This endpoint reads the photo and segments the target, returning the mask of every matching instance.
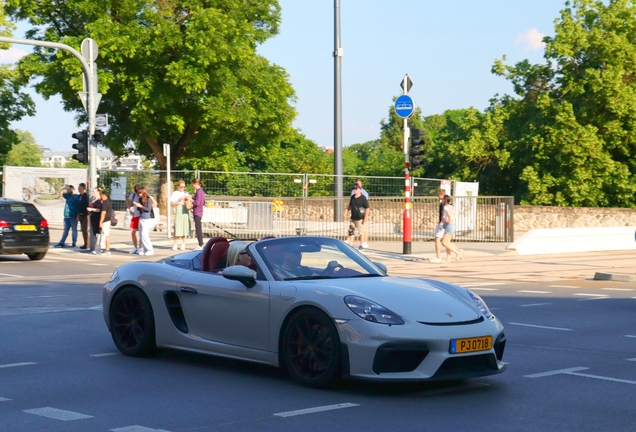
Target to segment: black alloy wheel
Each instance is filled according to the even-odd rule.
[[[123,354],[131,356],[142,356],[152,354],[156,349],[154,316],[151,305],[145,294],[140,289],[133,287],[124,287],[115,297],[110,308],[110,322],[112,337],[116,346]]]
[[[303,309],[296,312],[289,321],[284,331],[282,343],[282,361],[288,372],[295,381],[305,386],[317,388],[326,386],[339,377],[341,364],[340,345],[339,337],[332,319],[322,312],[316,309]]]

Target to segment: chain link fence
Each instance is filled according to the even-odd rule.
[[[399,177],[363,176],[343,176],[343,198],[335,198],[333,193],[334,175],[295,173],[257,173],[201,171],[171,171],[171,184],[183,179],[192,194],[191,179],[198,178],[203,182],[206,195],[206,205],[202,221],[204,232],[208,236],[246,237],[312,235],[346,238],[349,224],[344,215],[335,215],[338,209],[347,209],[352,183],[359,179],[369,194],[371,211],[368,226],[370,241],[402,241],[405,178]],[[490,241],[511,242],[513,237],[513,197],[452,197],[458,216],[456,239],[464,241]],[[174,185],[168,190],[164,184],[167,178],[166,171],[129,171],[99,170],[99,185],[110,190],[114,210],[125,210],[125,199],[136,183],[145,186],[151,194],[159,197],[160,208],[165,215],[167,197],[174,189]],[[431,241],[438,218],[438,201],[436,194],[440,186],[440,179],[413,178],[412,241]],[[115,189],[124,193],[114,194]]]

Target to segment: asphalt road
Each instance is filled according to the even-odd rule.
[[[561,430],[594,431],[633,431],[636,420],[633,399],[636,381],[636,283],[591,281],[596,270],[633,265],[634,253],[604,253],[541,257],[495,256],[470,256],[462,263],[439,266],[418,257],[404,258],[381,252],[368,252],[372,259],[387,263],[391,274],[414,277],[425,275],[458,283],[480,294],[506,327],[507,345],[504,360],[509,364],[506,373],[487,378],[438,384],[390,385],[346,382],[322,391],[297,386],[286,375],[273,368],[206,356],[165,351],[155,358],[131,358],[118,354],[103,321],[101,309],[101,287],[116,266],[136,258],[122,252],[98,258],[72,250],[54,250],[41,262],[29,262],[27,258],[0,256],[0,431],[119,431],[123,432],[178,431],[342,431],[433,430],[550,431]],[[173,252],[159,248],[155,259]]]

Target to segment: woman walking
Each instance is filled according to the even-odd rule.
[[[191,231],[189,211],[187,207],[187,204],[191,197],[185,189],[185,180],[178,180],[178,188],[171,196],[171,206],[175,209],[174,232],[174,242],[172,250],[177,250],[178,246],[178,239],[181,238],[181,250],[185,250],[186,237],[189,236]]]
[[[193,179],[191,182],[195,190],[194,197],[192,203],[193,216],[198,245],[194,250],[202,250],[203,244],[203,237],[202,230],[201,221],[203,214],[203,210],[205,202],[205,194],[202,188],[202,182],[198,179]]]
[[[443,200],[443,205],[444,203],[442,221],[444,230],[444,234],[440,244],[446,248],[447,254],[446,262],[451,263],[452,252],[457,255],[457,260],[461,261],[463,258],[464,251],[451,244],[452,239],[454,235],[455,229],[456,212],[451,203],[451,199],[449,195],[444,195]]]
[[[151,212],[155,206],[154,198],[149,195],[147,190],[145,187],[141,187],[138,192],[140,198],[138,202],[133,202],[133,205],[138,208],[140,213],[139,226],[140,248],[139,255],[151,256],[154,255],[154,251],[150,237],[150,232],[154,224],[152,220]]]

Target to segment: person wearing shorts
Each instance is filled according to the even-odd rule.
[[[110,255],[110,229],[111,221],[112,205],[109,199],[108,194],[106,190],[101,190],[101,196],[102,204],[100,216],[99,227],[101,231],[100,245],[102,248],[100,252],[98,252],[97,249],[92,253],[100,253],[103,255]]]
[[[359,234],[360,242],[359,250],[363,250],[369,247],[367,243],[367,230],[365,224],[367,222],[369,213],[369,206],[367,198],[362,194],[361,187],[356,184],[354,186],[354,195],[351,196],[349,206],[347,210],[351,212],[349,235],[347,242],[348,244],[353,245],[355,230],[357,229]]]
[[[134,187],[134,192],[130,194],[130,195],[126,201],[126,206],[132,217],[130,224],[131,236],[133,244],[133,248],[130,253],[133,254],[138,254],[142,250],[140,242],[137,237],[137,233],[139,230],[139,224],[140,212],[138,207],[132,204],[136,202],[138,203],[140,198],[139,195],[139,190],[142,186],[137,183]]]
[[[443,210],[442,222],[443,226],[443,236],[440,243],[446,248],[447,254],[446,262],[451,263],[452,252],[457,255],[457,260],[461,261],[463,258],[464,251],[451,244],[451,242],[455,232],[455,227],[456,213],[454,208],[451,203],[451,199],[449,195],[444,195],[443,200],[444,205]]]

